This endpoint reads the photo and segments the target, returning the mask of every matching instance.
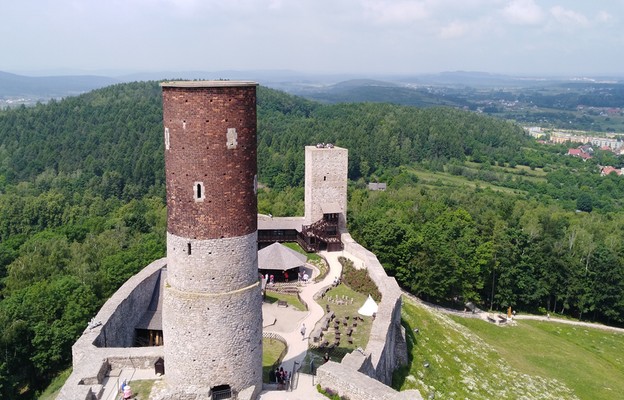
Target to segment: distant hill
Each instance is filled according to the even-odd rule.
[[[70,76],[60,76],[32,77],[14,74],[0,71],[0,99],[6,99],[22,97],[25,98],[47,100],[51,98],[60,98],[87,92],[99,88],[120,82],[117,79],[108,77],[90,75]]]
[[[300,87],[296,89],[291,89],[290,92],[310,99],[325,103],[365,102],[382,103],[388,103],[422,107],[439,106],[450,106],[457,107],[464,106],[466,102],[456,99],[450,99],[424,88],[409,87],[404,84],[397,82],[363,79],[354,79],[327,86],[307,87]]]

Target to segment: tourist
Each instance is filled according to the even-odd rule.
[[[280,367],[278,373],[278,378],[279,376],[278,383],[278,389],[284,389],[284,380],[285,372],[283,369],[283,367]]]
[[[305,323],[303,323],[300,331],[302,336],[302,340],[306,339],[305,338],[306,328]]]

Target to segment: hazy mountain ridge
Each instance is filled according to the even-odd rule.
[[[56,98],[79,94],[121,82],[117,79],[103,76],[89,75],[52,76],[42,77],[32,77],[14,74],[0,71],[0,99],[6,99],[19,97],[23,97],[47,100],[51,98]]]
[[[374,76],[365,76],[360,74],[330,73],[309,73],[287,70],[224,70],[222,71],[160,71],[117,74],[82,74],[74,73],[66,75],[30,76],[0,71],[0,99],[23,97],[44,99],[64,97],[81,93],[116,83],[138,81],[178,79],[222,79],[253,80],[269,87],[300,95],[317,95],[321,93],[329,99],[319,99],[332,102],[331,97],[341,92],[340,97],[348,96],[348,90],[361,91],[365,88],[386,91],[390,88],[395,88],[400,98],[406,96],[404,89],[433,86],[441,86],[457,88],[501,88],[547,86],[566,82],[595,83],[622,83],[622,77],[526,77],[470,71],[453,71],[430,74],[396,75],[382,74]],[[415,104],[419,103],[408,97],[408,101],[402,104]]]

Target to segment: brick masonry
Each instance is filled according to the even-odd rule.
[[[230,237],[248,234],[257,230],[257,204],[255,187],[257,170],[256,147],[257,143],[256,100],[256,84],[247,82],[177,82],[163,84],[163,119],[166,148],[165,152],[168,222],[168,231],[180,236],[198,239]],[[196,201],[195,194],[197,183],[203,183],[203,199]],[[232,129],[236,131],[235,145],[231,139]]]

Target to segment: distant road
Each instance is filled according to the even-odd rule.
[[[613,327],[601,324],[571,320],[535,315],[515,315],[513,320],[534,320],[546,322],[552,322],[597,329],[620,333],[624,333],[624,328]],[[451,309],[425,302],[417,297],[403,290],[403,294],[410,299],[427,307],[445,314],[449,314],[466,318],[477,318],[486,320],[485,316],[488,314],[487,312],[477,309],[475,313],[469,312],[464,312],[457,310]]]
[[[613,332],[624,333],[624,328],[613,327],[601,324],[570,320],[548,317],[544,316],[528,315],[517,315],[513,318],[516,320],[535,320],[547,322],[552,322],[585,327],[604,330]]]

